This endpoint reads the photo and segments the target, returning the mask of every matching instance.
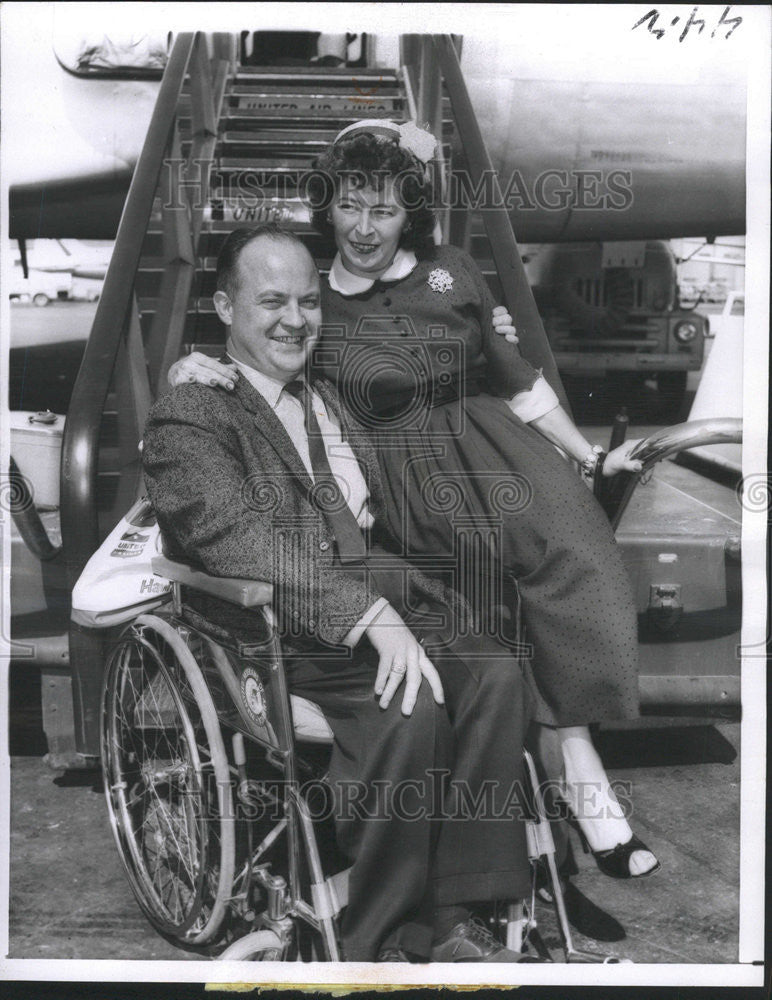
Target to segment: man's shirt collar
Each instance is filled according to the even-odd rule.
[[[394,282],[403,279],[414,270],[418,262],[414,252],[399,248],[389,268],[377,278],[368,278],[353,274],[345,268],[340,253],[337,254],[332,264],[329,275],[329,284],[333,290],[345,296],[353,296],[366,292],[379,280],[383,282]]]
[[[234,364],[247,380],[261,395],[271,407],[275,410],[285,384],[229,356],[229,360]]]

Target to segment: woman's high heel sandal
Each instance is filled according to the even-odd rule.
[[[595,851],[591,849],[585,836],[577,824],[576,828],[579,834],[585,853],[592,854],[600,871],[610,877],[620,879],[639,878],[651,875],[660,870],[661,865],[656,859],[652,867],[643,872],[634,874],[630,871],[630,857],[636,851],[644,851],[652,853],[649,849],[634,833],[625,844],[617,844],[614,848]]]

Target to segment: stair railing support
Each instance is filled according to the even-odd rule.
[[[71,581],[74,585],[90,555],[98,546],[107,524],[99,522],[97,496],[100,427],[109,391],[130,402],[131,419],[127,422],[120,413],[121,448],[135,455],[149,401],[157,385],[168,352],[156,349],[151,332],[142,360],[136,356],[141,345],[136,304],[135,281],[156,196],[162,188],[164,262],[182,263],[182,270],[190,272],[182,281],[189,295],[196,259],[194,253],[203,214],[204,191],[196,192],[201,211],[193,219],[188,198],[179,189],[180,150],[177,131],[177,112],[186,77],[190,75],[191,117],[194,134],[188,168],[197,169],[195,161],[204,149],[211,161],[216,140],[217,114],[225,84],[225,72],[221,72],[214,83],[204,34],[181,33],[174,40],[145,139],[125,203],[109,268],[72,396],[63,442],[61,476],[63,549]],[[179,266],[172,287],[164,291],[183,330],[186,310],[181,304]],[[121,512],[114,504],[109,515],[116,520]],[[133,489],[140,482],[138,464]],[[177,163],[169,163],[176,149]],[[201,183],[208,184],[208,170]]]
[[[432,41],[450,100],[460,141],[464,151],[471,182],[475,191],[484,177],[491,177],[490,189],[493,205],[484,208],[481,213],[502,287],[505,303],[515,322],[523,355],[543,374],[558,396],[563,407],[570,412],[566,394],[527,278],[496,172],[493,168],[461,70],[456,48],[451,35],[434,35]]]

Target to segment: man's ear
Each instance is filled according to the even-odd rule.
[[[226,325],[230,326],[232,322],[232,304],[230,299],[226,292],[219,290],[213,295],[213,302],[219,319]]]

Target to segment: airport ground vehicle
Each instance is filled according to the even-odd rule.
[[[624,384],[628,392],[646,379],[656,380],[664,413],[671,418],[678,414],[684,398],[688,372],[700,370],[710,321],[680,302],[674,254],[665,240],[635,242],[554,244],[524,248],[534,292],[558,368],[565,380],[595,382],[614,376],[617,386]]]
[[[72,291],[73,281],[72,274],[68,272],[48,272],[31,269],[28,278],[24,278],[20,269],[14,270],[9,291],[9,299],[24,302],[30,302],[39,307],[47,306],[53,300],[70,298]]]

